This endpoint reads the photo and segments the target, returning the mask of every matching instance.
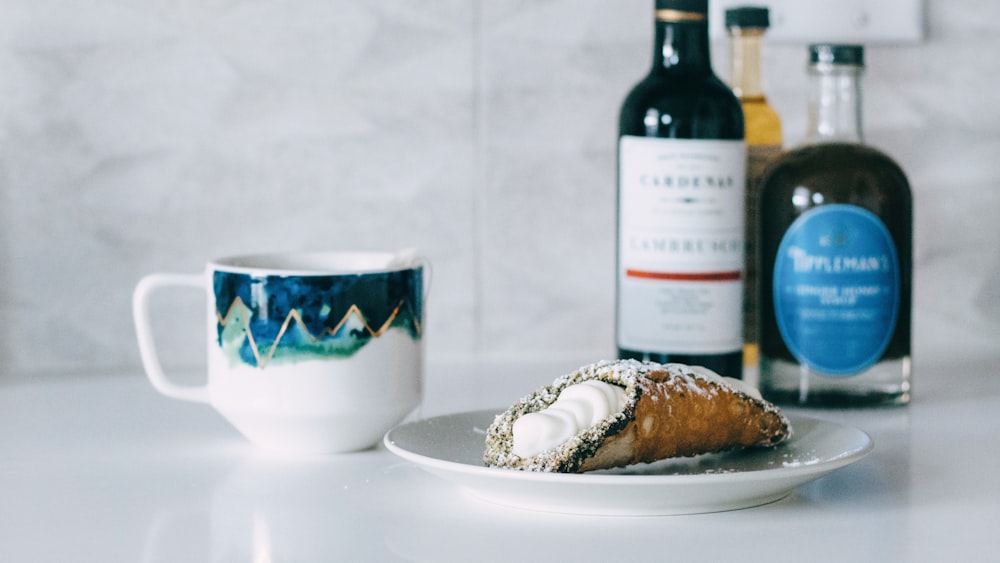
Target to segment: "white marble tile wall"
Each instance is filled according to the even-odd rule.
[[[614,156],[618,104],[649,65],[651,0],[444,0],[367,2],[360,0],[5,0],[0,3],[0,376],[137,370],[138,361],[130,314],[130,292],[141,275],[154,271],[196,272],[213,256],[267,250],[420,247],[436,266],[427,322],[430,358],[548,356],[587,360],[613,354]],[[1000,339],[1000,83],[1000,3],[927,0],[928,38],[919,45],[870,47],[865,103],[868,138],[898,159],[911,176],[916,200],[916,355],[994,352]],[[156,310],[163,359],[171,366],[200,366],[204,352],[201,297],[179,292],[162,296]],[[783,116],[790,144],[802,136],[804,104],[803,46],[769,45],[766,54],[767,91]],[[714,44],[719,74],[725,74],[725,44]]]

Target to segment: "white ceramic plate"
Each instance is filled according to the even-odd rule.
[[[593,515],[657,515],[703,513],[745,508],[773,502],[786,496],[796,487],[861,459],[873,449],[872,439],[861,430],[845,425],[802,416],[790,416],[794,437],[777,447],[662,461],[652,464],[641,464],[615,470],[576,474],[543,473],[485,467],[482,461],[486,429],[500,409],[445,415],[400,425],[385,435],[384,442],[390,451],[432,473],[451,481],[476,497],[497,504],[541,511]]]

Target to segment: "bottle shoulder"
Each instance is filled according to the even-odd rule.
[[[713,74],[651,73],[633,87],[623,102],[620,117],[620,134],[686,138],[742,139],[744,132],[743,112],[739,101],[730,89]],[[648,119],[652,114],[662,121],[657,125],[657,134],[649,135]]]
[[[775,164],[775,168],[782,168],[801,173],[805,173],[811,171],[827,171],[831,169],[855,169],[874,168],[897,172],[903,174],[902,169],[895,160],[886,153],[875,147],[861,143],[843,142],[822,142],[802,145],[787,151],[781,159]]]
[[[706,96],[714,100],[730,104],[740,104],[739,100],[729,87],[713,73],[685,73],[651,72],[633,86],[626,98],[626,102],[641,103],[673,98],[683,98],[697,96]]]
[[[806,188],[813,191],[827,193],[835,197],[860,192],[878,192],[890,195],[901,202],[911,200],[910,186],[905,173],[896,161],[882,151],[869,145],[841,142],[826,142],[801,146],[787,152],[770,166],[764,177],[762,189],[767,197],[784,198],[797,189]]]
[[[763,96],[751,98],[741,98],[741,102],[745,120],[746,138],[748,145],[781,145],[783,141],[783,131],[780,116]]]

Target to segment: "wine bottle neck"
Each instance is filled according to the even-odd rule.
[[[809,68],[811,82],[808,115],[809,116],[806,142],[838,141],[863,142],[861,110],[861,67],[853,65],[814,65]]]
[[[764,28],[730,28],[730,85],[736,95],[742,99],[763,97],[761,75],[761,62],[762,40],[765,32]]]
[[[709,46],[709,37],[707,17],[705,13],[670,10],[657,10],[656,15],[654,49],[652,74],[665,73],[689,73],[693,74],[704,73],[711,73],[711,62]]]

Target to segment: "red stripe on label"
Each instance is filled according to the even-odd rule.
[[[740,271],[717,272],[697,273],[677,273],[655,272],[627,269],[626,272],[627,277],[659,280],[680,281],[737,281],[741,279],[742,275]]]

